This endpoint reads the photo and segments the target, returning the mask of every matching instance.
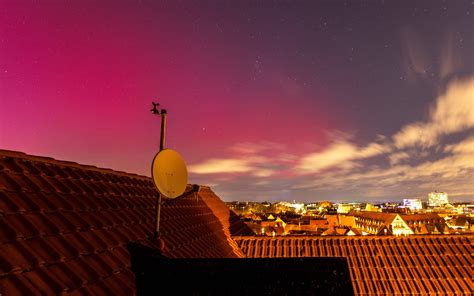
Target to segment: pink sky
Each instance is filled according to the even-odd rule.
[[[367,172],[382,168],[388,169],[390,155],[410,150],[397,148],[391,137],[411,122],[429,119],[428,109],[435,104],[448,82],[434,81],[418,69],[433,71],[432,78],[446,72],[433,70],[439,59],[429,60],[430,53],[419,54],[421,46],[404,51],[400,33],[407,29],[394,22],[382,22],[379,27],[370,25],[356,15],[375,12],[360,6],[341,20],[338,7],[303,7],[255,6],[215,7],[203,5],[136,3],[122,1],[109,3],[69,3],[49,2],[41,4],[22,1],[5,3],[0,15],[0,148],[20,151],[146,175],[159,143],[159,118],[149,112],[153,100],[168,110],[167,146],[180,152],[191,169],[190,182],[212,185],[226,199],[307,199],[395,197],[407,185],[385,191],[360,185],[353,189],[342,186],[323,189],[306,189],[306,184],[319,178],[322,172],[332,173],[336,170],[363,170]],[[453,56],[466,57],[472,47],[472,39],[466,38],[472,30],[463,25],[470,20],[453,14],[441,18],[435,14],[425,16],[428,23],[451,22],[454,36],[464,36],[464,43],[457,42],[450,50]],[[415,196],[432,190],[426,183],[414,180],[413,188],[402,192],[405,196]],[[198,173],[199,167],[230,163],[229,172]],[[474,74],[469,62],[459,69],[451,59],[448,74]],[[408,14],[404,20],[410,29],[421,34],[436,34],[417,24]],[[334,149],[353,158],[339,158],[345,165],[329,161],[334,157],[328,149]],[[314,166],[322,170],[309,170],[300,162],[319,160]],[[394,7],[381,12],[391,18]],[[473,130],[461,130],[464,140]],[[436,48],[429,41],[423,49]],[[430,154],[426,160],[432,161],[438,156]],[[218,162],[231,159],[237,162]]]

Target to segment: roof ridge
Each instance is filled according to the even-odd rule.
[[[110,173],[123,176],[134,177],[142,179],[150,180],[152,177],[140,175],[135,173],[129,173],[124,171],[116,170],[109,168],[105,168],[99,167],[92,165],[86,164],[82,164],[77,162],[64,160],[60,160],[50,157],[34,155],[28,154],[24,152],[11,150],[0,149],[0,157],[9,157],[39,162],[48,163],[56,165],[78,168],[84,170],[89,170],[104,173]]]

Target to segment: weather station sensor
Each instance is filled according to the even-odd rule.
[[[164,149],[166,121],[167,112],[164,108],[160,110],[157,108],[160,104],[152,102],[153,106],[151,110],[152,114],[161,115],[160,151],[155,156],[153,160],[151,169],[152,179],[158,191],[156,207],[156,220],[153,238],[155,239],[159,239],[160,213],[162,196],[170,199],[174,199],[184,194],[188,180],[188,174],[185,162],[178,152],[171,149]],[[161,244],[163,244],[162,248],[164,248],[164,242],[160,241]]]

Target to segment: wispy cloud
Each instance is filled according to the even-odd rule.
[[[460,58],[461,55],[457,52],[456,39],[454,31],[450,30],[444,34],[443,46],[441,54],[441,62],[439,72],[440,78],[443,80],[450,77],[454,73],[460,69],[462,69],[462,62]]]
[[[474,135],[473,137],[467,138],[460,142],[455,144],[448,145],[445,147],[445,151],[448,152],[459,154],[465,154],[474,153]]]
[[[201,163],[192,165],[191,164],[188,168],[190,172],[198,174],[207,174],[230,173],[237,173],[248,172],[252,170],[252,166],[246,160],[240,159],[209,159]]]
[[[409,159],[410,157],[410,156],[407,152],[401,151],[403,152],[399,152],[391,154],[388,156],[390,164],[393,165],[394,165],[398,164],[404,160]]]
[[[354,144],[346,140],[333,142],[330,146],[321,151],[305,155],[297,165],[295,169],[299,170],[303,173],[315,173],[332,168],[351,168],[357,165],[353,162],[357,160],[368,158],[387,152],[389,148],[385,146],[375,142],[363,147],[358,147]]]
[[[474,78],[462,80],[456,80],[448,85],[446,92],[437,99],[430,111],[430,116],[428,122],[416,122],[405,126],[397,133],[393,137],[394,144],[399,148],[403,148],[413,146],[430,147],[438,143],[440,138],[444,136],[460,132],[474,127]]]
[[[406,78],[411,81],[415,81],[417,77],[425,77],[427,74],[429,58],[423,44],[422,39],[419,34],[411,28],[407,27],[404,27],[401,32],[402,44],[402,50],[404,61],[404,69]]]
[[[350,171],[337,171],[319,176],[317,178],[307,179],[303,182],[296,182],[293,189],[311,189],[315,191],[323,190],[328,187],[334,190],[338,190],[352,188],[355,192],[368,193],[374,190],[385,190],[384,194],[388,194],[392,191],[402,195],[409,194],[413,195],[417,192],[424,194],[428,191],[436,189],[447,191],[454,196],[466,195],[466,191],[474,195],[474,188],[472,184],[474,181],[474,136],[463,140],[459,143],[447,145],[443,151],[439,152],[439,157],[432,160],[421,161],[416,164],[408,164],[392,163],[392,165],[382,167],[357,169]],[[409,153],[396,153],[397,156],[391,159],[414,159]]]
[[[245,142],[240,142],[236,143],[232,148],[231,146],[231,150],[239,154],[244,155],[257,155],[262,153],[266,151],[282,151],[286,149],[286,145],[279,143],[272,142],[266,141],[262,141],[257,143]]]
[[[252,143],[244,142],[242,143],[238,143],[231,148],[233,158],[213,158],[205,160],[203,162],[190,165],[188,168],[191,173],[200,175],[215,174],[246,174],[262,178],[269,177],[275,174],[277,170],[277,167],[281,167],[280,161],[269,159],[269,156],[264,156],[264,154],[268,155],[268,150],[280,152],[285,150],[281,144],[269,142]],[[282,163],[287,161],[285,159]]]

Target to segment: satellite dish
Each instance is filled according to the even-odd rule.
[[[188,176],[186,165],[183,159],[176,151],[169,149],[164,149],[155,155],[152,165],[152,177],[155,185],[161,194],[169,198],[173,199],[183,194],[186,188]]]

